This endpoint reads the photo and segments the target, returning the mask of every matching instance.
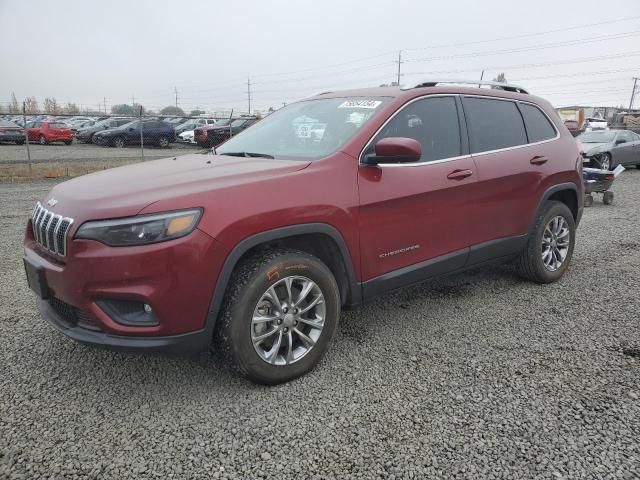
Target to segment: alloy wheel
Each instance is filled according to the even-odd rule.
[[[273,365],[283,366],[297,362],[311,351],[320,338],[325,323],[326,309],[324,296],[318,285],[307,277],[299,276],[290,276],[282,279],[271,286],[262,294],[254,310],[251,325],[251,339],[255,350],[263,361]]]
[[[544,265],[546,269],[553,272],[561,268],[568,254],[570,245],[570,231],[569,224],[563,216],[559,215],[554,217],[547,223],[542,236],[541,257]]]

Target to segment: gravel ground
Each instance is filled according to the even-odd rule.
[[[252,385],[222,369],[208,353],[192,358],[126,355],[80,347],[47,326],[38,316],[22,270],[20,242],[26,217],[34,202],[50,187],[50,183],[0,184],[0,224],[4,232],[0,256],[0,478],[137,478],[469,478],[640,478],[640,221],[640,170],[630,170],[616,180],[616,205],[607,207],[599,202],[585,212],[571,269],[560,283],[542,287],[521,281],[509,267],[498,267],[446,278],[388,295],[358,310],[344,313],[332,348],[316,371],[289,384],[269,388]]]
[[[140,159],[140,146],[129,146],[120,149],[100,146],[92,144],[87,144],[75,142],[71,145],[58,144],[42,145],[31,143],[29,147],[32,160],[34,163],[50,161],[82,161],[98,159]],[[163,158],[175,155],[182,155],[204,150],[196,145],[179,143],[172,143],[170,148],[164,149],[154,146],[145,146],[144,153],[146,159]],[[26,146],[2,143],[0,147],[0,164],[28,161]]]

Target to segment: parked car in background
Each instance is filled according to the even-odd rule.
[[[63,142],[67,145],[71,144],[73,140],[73,134],[70,128],[65,123],[58,121],[37,121],[27,125],[28,138],[30,142],[35,141],[43,145],[55,142]]]
[[[176,141],[175,130],[169,123],[161,120],[150,119],[146,119],[141,121],[137,120],[127,123],[117,128],[113,129],[105,130],[95,133],[93,137],[93,143],[100,145],[121,148],[127,145],[139,145],[141,138],[140,128],[142,124],[142,130],[143,142],[146,144],[154,144],[164,148]]]
[[[87,143],[92,143],[94,134],[100,131],[116,128],[131,122],[131,118],[111,118],[94,123],[92,126],[79,129],[76,135],[76,140]]]
[[[179,141],[186,143],[195,143],[194,136],[194,130],[187,130],[177,135]]]
[[[184,132],[189,130],[193,130],[198,127],[208,125],[217,125],[217,120],[210,118],[200,118],[196,119],[190,119],[180,124],[176,128],[176,134],[178,135]]]
[[[234,136],[253,125],[257,120],[252,117],[234,119],[229,125],[209,125],[205,127],[199,127],[194,130],[194,138],[197,144],[203,147],[214,147]]]
[[[603,130],[608,129],[608,124],[606,119],[596,118],[586,118],[584,125],[586,131]]]
[[[19,145],[21,145],[25,143],[24,129],[21,127],[10,121],[4,120],[0,120],[0,142],[14,142]]]
[[[608,170],[613,170],[617,165],[630,166],[640,166],[640,135],[628,130],[608,130],[604,131],[591,131],[580,134],[577,138],[582,145],[584,150],[583,154],[584,162],[593,167]]]

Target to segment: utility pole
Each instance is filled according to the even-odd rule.
[[[136,96],[132,95],[132,106],[136,105],[135,104],[135,97]]]
[[[178,105],[178,94],[177,87],[174,86],[175,98],[175,106],[177,109]]]
[[[398,86],[400,85],[401,69],[401,64],[405,62],[402,61],[402,51],[400,50],[398,54],[398,58],[397,62],[398,66],[397,71],[397,80],[396,82]]]
[[[251,112],[251,95],[250,84],[250,80],[248,77],[247,84],[247,90],[248,108],[248,113],[250,116]]]
[[[629,110],[631,110],[633,107],[634,100],[636,91],[637,83],[637,81],[640,79],[637,77],[633,77],[634,83],[629,106]]]
[[[482,70],[480,80],[480,82],[482,82],[484,74],[484,70]],[[479,83],[478,86],[478,88],[481,88],[481,83]]]
[[[103,102],[105,115],[107,114],[106,101],[106,97],[103,97]]]
[[[23,101],[22,111],[23,117],[23,122],[24,124],[23,129],[25,137],[25,141],[29,166],[29,173],[32,174],[32,167],[30,154],[29,143],[27,124],[26,117],[26,103],[27,102]]]

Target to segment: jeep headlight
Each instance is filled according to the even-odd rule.
[[[75,239],[89,239],[98,241],[111,246],[126,246],[150,244],[179,238],[187,235],[195,229],[202,214],[202,209],[192,209],[179,211],[109,220],[91,221],[82,224],[75,235]]]

